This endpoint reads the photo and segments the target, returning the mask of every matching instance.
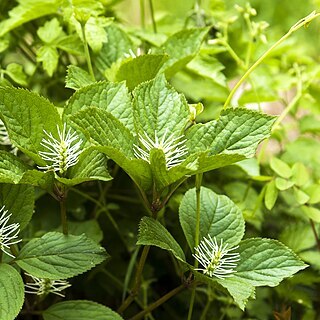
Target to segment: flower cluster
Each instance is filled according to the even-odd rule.
[[[49,293],[53,293],[59,296],[64,297],[64,296],[61,292],[67,288],[71,286],[71,285],[68,281],[62,280],[52,280],[48,279],[38,278],[30,274],[27,273],[25,274],[32,278],[33,282],[29,282],[25,284],[26,289],[25,292],[31,294],[35,294],[41,296],[45,296],[49,294]]]
[[[75,132],[71,133],[71,130],[66,131],[66,125],[65,123],[61,133],[59,126],[57,126],[58,133],[59,139],[53,137],[52,133],[48,133],[44,130],[49,139],[42,139],[41,145],[50,151],[40,151],[39,153],[42,159],[50,163],[50,164],[43,167],[37,167],[40,169],[57,172],[62,175],[66,172],[68,168],[74,166],[78,161],[79,156],[82,152],[81,148],[82,140],[77,136]]]
[[[207,239],[204,237],[199,246],[195,247],[195,254],[192,256],[204,267],[195,269],[195,270],[200,271],[207,275],[221,279],[232,276],[231,275],[235,272],[234,269],[237,265],[240,260],[240,256],[237,252],[230,252],[238,248],[238,246],[228,249],[228,244],[223,245],[223,241],[221,238],[220,246],[214,236],[213,240],[209,234]]]
[[[139,141],[141,146],[134,145],[134,153],[136,158],[142,159],[150,163],[150,151],[153,149],[158,149],[162,150],[165,156],[166,164],[167,168],[169,169],[180,164],[183,160],[182,157],[188,154],[187,147],[183,145],[187,140],[181,140],[183,136],[176,137],[172,134],[167,137],[167,128],[162,137],[163,138],[159,138],[155,130],[154,139],[151,139],[145,132],[143,137],[140,133],[139,136]]]
[[[13,258],[15,257],[8,251],[6,250],[10,250],[10,246],[18,243],[22,240],[20,239],[17,240],[19,232],[20,232],[20,224],[18,223],[8,224],[8,222],[12,214],[7,214],[9,210],[5,210],[5,206],[2,206],[1,210],[0,208],[0,214],[2,213],[1,217],[0,218],[0,250],[2,251]]]

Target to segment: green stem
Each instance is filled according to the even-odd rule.
[[[149,5],[150,9],[151,17],[153,28],[154,33],[157,33],[157,28],[155,19],[154,15],[154,11],[153,4],[152,0],[149,0]]]
[[[194,305],[196,291],[195,286],[192,290],[192,291],[189,307],[188,315],[187,320],[191,320],[192,318],[193,309]]]
[[[310,224],[315,238],[317,245],[318,250],[320,251],[320,241],[319,237],[317,233],[317,231],[315,227],[314,221],[311,219],[309,219]]]
[[[130,305],[134,300],[138,293],[140,289],[141,283],[141,279],[143,270],[146,260],[148,254],[150,249],[150,246],[145,246],[143,249],[139,262],[136,273],[135,277],[135,281],[133,289],[132,289],[130,294],[127,298],[118,309],[118,313],[123,313]]]
[[[320,13],[316,13],[315,11],[310,14],[304,18],[298,21],[296,24],[292,26],[288,32],[275,43],[256,61],[246,72],[237,83],[231,91],[228,97],[225,102],[223,109],[226,109],[235,93],[241,85],[249,76],[262,62],[275,48],[283,42],[293,33],[299,29],[303,26],[308,25],[309,23],[320,15]]]
[[[66,204],[66,199],[64,195],[63,197],[60,201],[60,205],[61,221],[64,235],[68,235],[68,226],[67,221]]]
[[[85,33],[85,24],[81,23],[81,28],[82,32],[83,42],[85,54],[85,56],[87,63],[88,70],[91,77],[94,82],[95,80],[95,78],[91,61],[91,59],[88,45]]]
[[[209,310],[212,300],[209,298],[208,297],[207,302],[204,309],[203,310],[201,315],[200,320],[205,320],[206,318],[207,313]]]
[[[140,18],[141,24],[143,31],[145,28],[145,5],[144,0],[140,0]]]
[[[146,315],[174,296],[180,292],[186,287],[183,284],[178,287],[172,290],[150,305],[144,310],[139,313],[130,319],[131,320],[137,320],[141,319]]]

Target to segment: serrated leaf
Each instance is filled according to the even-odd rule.
[[[71,300],[54,304],[47,309],[43,313],[44,320],[86,320],[90,319],[99,320],[124,320],[121,316],[107,307],[102,305],[95,302],[84,300]]]
[[[80,154],[79,159],[76,165],[70,168],[68,174],[68,178],[62,178],[56,177],[56,179],[68,186],[73,186],[84,182],[96,180],[106,181],[110,181],[112,178],[109,173],[107,167],[107,160],[106,156],[93,148],[88,148]]]
[[[162,65],[168,60],[168,56],[162,55],[147,54],[145,55],[139,56],[133,59],[126,60],[122,62],[115,74],[114,80],[118,82],[126,80],[126,84],[129,90],[133,90],[137,85],[143,82],[153,79],[158,73]]]
[[[51,77],[55,71],[58,65],[59,55],[57,49],[53,46],[49,45],[45,45],[40,48],[37,52],[37,60],[38,62],[42,62],[43,68],[48,74]]]
[[[320,210],[314,207],[303,205],[301,208],[308,218],[309,218],[318,223],[320,223]]]
[[[310,198],[306,193],[299,189],[295,187],[294,190],[294,196],[297,202],[301,205],[307,203]]]
[[[168,136],[171,134],[181,135],[189,119],[189,107],[184,97],[176,92],[166,81],[163,75],[156,78],[137,87],[133,92],[134,99],[133,102],[134,116],[136,131],[144,136],[146,134],[152,138],[155,136],[155,131],[160,138],[168,129]]]
[[[209,30],[209,28],[198,28],[196,29],[185,29],[176,33],[169,37],[165,43],[162,46],[160,50],[164,53],[168,54],[169,60],[165,63],[161,69],[161,71],[165,71],[167,78],[172,77],[176,72],[184,67],[187,63],[191,61],[193,57],[197,54],[200,49],[201,44],[204,38]]]
[[[54,44],[57,48],[67,52],[71,54],[78,55],[83,55],[84,53],[83,44],[80,40],[79,42],[79,38],[76,34],[72,34],[70,35],[60,36],[59,38],[55,40]]]
[[[281,177],[287,179],[291,177],[292,175],[292,170],[287,163],[275,157],[270,160],[270,167]]]
[[[93,83],[93,81],[90,76],[88,72],[79,67],[73,65],[69,65],[67,70],[66,83],[65,87],[70,88],[76,90],[89,85]]]
[[[68,116],[87,107],[96,107],[109,112],[114,116],[128,128],[133,130],[133,114],[131,102],[128,90],[125,85],[125,83],[112,83],[103,81],[89,85],[80,89],[70,98],[64,111],[64,116]]]
[[[24,284],[20,275],[13,267],[7,264],[0,263],[0,320],[12,320],[16,318],[20,311],[23,305],[24,301]]]
[[[277,240],[257,238],[252,238],[240,242],[237,250],[240,254],[240,261],[238,264],[234,277],[243,279],[254,286],[269,286],[273,287],[278,285],[283,279],[291,276],[300,270],[305,269],[307,266],[296,256],[292,250],[288,248]]]
[[[45,43],[49,44],[53,42],[55,39],[59,37],[59,36],[62,32],[62,28],[57,18],[54,18],[49,21],[48,21],[41,27],[37,30],[37,34],[41,40]]]
[[[275,180],[271,180],[266,186],[266,189],[264,201],[265,205],[268,210],[270,210],[273,208],[278,197],[278,189],[277,189],[275,184]]]
[[[38,154],[38,152],[41,148],[40,144],[42,139],[45,135],[43,130],[55,133],[57,130],[57,125],[63,126],[59,115],[54,105],[52,105],[49,101],[33,92],[10,87],[0,87],[0,109],[1,117],[4,122],[11,141],[16,146],[34,160],[38,165],[45,165],[45,163]]]
[[[85,235],[78,236],[70,235],[66,236],[58,232],[50,232],[39,238],[33,239],[22,248],[15,260],[19,267],[31,274],[39,278],[56,279],[64,279],[69,278],[87,271],[108,258],[106,251],[92,240],[87,238]]]
[[[279,177],[278,176],[275,180],[275,186],[276,186],[278,190],[283,191],[288,189],[292,187],[293,185],[294,187],[294,182],[289,180],[284,179]]]
[[[179,260],[185,262],[186,259],[183,251],[180,246],[166,228],[159,222],[152,218],[148,217],[143,217],[140,222],[139,229],[139,233],[138,238],[137,245],[150,245],[155,246],[168,251],[172,252],[175,257]]]
[[[26,184],[39,187],[42,189],[46,190],[49,192],[53,190],[55,179],[54,173],[52,171],[48,172],[44,172],[37,170],[28,170],[28,171],[24,173],[19,183]]]
[[[199,240],[201,241],[203,237],[207,237],[208,233],[212,237],[216,237],[219,242],[221,239],[230,246],[233,246],[239,243],[244,234],[244,220],[240,209],[227,197],[223,195],[219,195],[207,188],[201,186],[200,193],[200,227]],[[188,243],[192,251],[195,245],[196,215],[196,190],[194,188],[187,191],[182,200],[179,210],[179,217],[181,225]]]
[[[25,1],[20,1],[19,5],[13,8],[9,13],[9,19],[4,20],[0,24],[0,38],[9,31],[27,22],[38,18],[47,15],[56,13],[58,9],[61,4],[61,0],[23,0]]]
[[[29,168],[17,157],[10,153],[1,150],[0,153],[0,182],[3,183],[12,183],[17,184],[23,176],[23,175]]]
[[[23,69],[22,65],[15,63],[11,63],[7,65],[5,72],[10,78],[18,84],[24,86],[28,85],[27,84],[27,77],[23,70]]]
[[[24,229],[30,221],[34,211],[34,205],[35,197],[34,188],[31,186],[19,184],[20,185],[6,184],[0,184],[0,206],[5,205],[5,209],[13,215],[10,218],[10,223],[20,223],[20,230]]]
[[[294,181],[295,185],[300,186],[300,187],[304,185],[308,182],[309,178],[309,174],[307,169],[304,164],[297,162],[299,163],[295,163],[292,168],[292,181]]]
[[[253,156],[260,141],[266,138],[270,135],[270,131],[275,118],[258,112],[242,108],[238,108],[234,109],[228,109],[222,112],[218,120],[214,120],[204,124],[197,124],[188,129],[186,133],[188,151],[189,150],[194,153],[204,151],[210,151],[209,155],[214,155],[222,153],[227,154],[242,155],[248,158]]]
[[[125,53],[129,53],[129,51],[133,46],[131,41],[126,32],[123,31],[114,23],[105,28],[107,34],[108,42],[103,44],[102,48],[94,61],[97,67],[103,75],[107,68],[111,67],[112,64],[121,58],[125,58]]]

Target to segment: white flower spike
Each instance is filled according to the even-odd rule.
[[[10,218],[12,214],[7,214],[9,210],[4,210],[6,206],[2,206],[0,210],[1,217],[0,218],[0,250],[7,254],[8,255],[13,258],[16,258],[7,250],[10,250],[10,246],[18,243],[22,240],[20,239],[16,240],[20,231],[20,225],[19,223],[15,223],[7,225]]]
[[[52,133],[49,133],[44,130],[45,133],[48,137],[48,139],[42,139],[41,145],[50,151],[40,151],[39,154],[42,158],[44,160],[50,163],[50,164],[43,167],[37,167],[40,169],[57,172],[62,175],[66,172],[68,168],[74,166],[78,161],[79,156],[82,152],[81,147],[82,141],[76,134],[76,132],[71,133],[70,128],[66,133],[66,124],[64,124],[62,133],[58,125],[57,127],[59,138],[58,140],[53,137]]]
[[[180,164],[183,160],[182,157],[188,154],[187,147],[183,145],[187,140],[181,140],[183,136],[176,137],[172,134],[167,138],[167,129],[166,129],[161,139],[157,136],[157,132],[155,130],[154,140],[149,137],[145,132],[144,135],[139,134],[139,140],[141,147],[134,144],[134,154],[136,158],[142,159],[150,163],[150,151],[153,149],[159,149],[163,151],[165,156],[166,164],[167,168],[169,169]]]
[[[68,281],[60,280],[54,280],[38,278],[34,276],[27,273],[25,274],[32,278],[33,282],[27,283],[25,285],[25,292],[31,294],[35,294],[40,296],[44,296],[50,293],[52,293],[62,297],[64,297],[64,296],[61,292],[67,288],[71,286],[71,285]]]
[[[237,252],[230,252],[238,248],[238,246],[228,249],[228,244],[223,245],[223,241],[221,238],[220,246],[214,236],[213,240],[209,234],[207,239],[205,236],[198,246],[194,248],[196,253],[192,256],[204,267],[195,269],[195,270],[199,271],[203,271],[203,273],[211,277],[216,277],[222,279],[229,277],[235,272],[234,269],[237,265],[240,260],[240,256]]]

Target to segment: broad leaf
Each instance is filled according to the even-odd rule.
[[[50,232],[39,238],[33,239],[22,248],[15,260],[19,267],[31,274],[39,278],[56,279],[64,279],[69,278],[87,271],[108,258],[106,251],[92,240],[87,238],[85,235],[78,236],[70,235],[66,236],[58,232]]]
[[[223,195],[219,195],[207,188],[201,186],[200,193],[200,230],[199,239],[200,241],[209,234],[212,238],[216,237],[218,241],[222,239],[224,243],[228,243],[229,246],[233,246],[239,243],[244,234],[244,220],[240,209],[227,197]],[[196,190],[194,188],[187,191],[182,200],[179,210],[179,216],[181,225],[192,252],[195,245],[196,215],[196,209],[197,205],[196,198]]]
[[[43,130],[55,133],[57,130],[57,125],[61,125],[61,120],[55,106],[48,102],[45,98],[41,97],[35,93],[24,90],[6,87],[0,87],[0,109],[1,117],[5,124],[11,141],[16,146],[33,159],[37,164],[44,165],[45,163],[37,153],[41,149],[40,145],[41,141],[45,136]]]
[[[243,279],[254,286],[269,286],[273,287],[278,285],[283,279],[291,276],[300,270],[304,269],[307,267],[292,250],[288,248],[277,240],[257,238],[254,238],[241,241],[237,250],[240,254],[240,261],[236,269],[235,277]]]
[[[45,310],[43,314],[44,320],[86,320],[90,319],[95,320],[124,320],[121,316],[107,307],[103,305],[99,304],[95,302],[84,300],[72,300],[56,303],[49,307],[49,309]]]
[[[57,49],[53,46],[49,45],[45,45],[40,48],[37,52],[37,62],[42,62],[43,68],[48,74],[51,78],[57,68],[58,64],[59,56]]]
[[[53,172],[54,171],[44,172],[37,170],[27,170],[29,171],[25,172],[22,178],[19,183],[26,184],[39,187],[42,189],[46,190],[49,192],[53,190],[55,180],[55,176]]]
[[[88,72],[84,70],[79,67],[73,65],[69,65],[67,70],[66,83],[65,87],[70,88],[76,90],[89,85],[93,83],[93,81],[90,76]]]
[[[103,81],[89,85],[80,89],[70,98],[64,111],[64,116],[68,116],[87,107],[96,107],[109,112],[126,126],[130,129],[133,129],[133,113],[129,94],[124,82],[122,83],[111,83]]]
[[[5,72],[10,78],[18,84],[25,86],[27,85],[27,77],[23,70],[23,69],[22,65],[15,63],[11,63],[7,65]]]
[[[16,319],[16,317],[19,313],[23,305],[24,301],[24,284],[20,275],[15,268],[7,264],[0,264],[0,320],[11,320]]]
[[[5,209],[13,215],[10,218],[10,223],[20,223],[20,230],[24,229],[30,221],[34,211],[34,207],[35,195],[34,188],[31,186],[21,184],[17,185],[9,184],[0,184],[0,206],[5,205]]]
[[[197,54],[200,49],[201,44],[204,38],[209,30],[209,28],[199,28],[197,29],[189,29],[180,31],[176,33],[169,37],[167,41],[162,45],[161,50],[169,56],[169,60],[165,63],[161,69],[161,71],[165,71],[167,77],[169,78],[178,71],[184,67],[187,63],[191,61],[193,57]]]
[[[168,251],[172,252],[175,257],[179,260],[185,262],[185,256],[183,251],[180,246],[166,228],[159,222],[152,218],[148,217],[143,217],[141,221],[140,221],[138,238],[137,245],[152,245]]]
[[[62,27],[61,27],[57,18],[53,18],[52,20],[48,21],[41,27],[37,30],[37,33],[39,37],[44,43],[48,43],[48,44],[52,43],[55,39],[59,37],[59,36],[62,32]]]

